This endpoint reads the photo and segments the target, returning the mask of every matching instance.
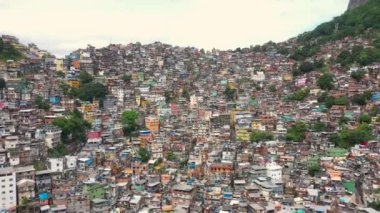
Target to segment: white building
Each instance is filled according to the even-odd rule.
[[[282,167],[275,162],[271,162],[266,164],[267,173],[267,177],[271,178],[273,180],[282,180]]]
[[[19,143],[19,139],[18,136],[8,136],[5,138],[4,147],[6,149],[10,149],[17,148]]]
[[[61,135],[62,131],[58,128],[54,127],[48,127],[46,128],[45,129],[45,143],[47,147],[52,148],[56,147],[61,141]]]
[[[17,200],[16,195],[17,197],[16,190],[16,174],[13,168],[12,167],[9,167],[5,168],[1,168],[0,171],[0,208],[5,209],[15,208],[17,204]]]
[[[48,160],[49,164],[48,165],[50,170],[54,172],[62,172],[64,168],[64,159],[62,158],[49,158]]]
[[[118,102],[124,102],[124,100],[125,92],[123,88],[118,88],[117,92],[117,96]]]
[[[265,80],[265,76],[264,72],[260,71],[259,72],[253,73],[251,77],[253,79],[251,80],[258,81],[263,81]]]
[[[197,107],[198,105],[198,101],[197,96],[193,95],[191,96],[190,97],[190,107],[193,108]]]
[[[66,157],[65,155],[65,164],[66,168],[70,170],[72,169],[76,169],[77,167],[77,161],[78,157],[76,156],[71,156],[67,155]]]

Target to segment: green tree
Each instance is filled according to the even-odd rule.
[[[317,121],[319,122],[314,122],[316,123],[312,124],[312,130],[316,132],[319,132],[326,131],[327,127],[325,123],[321,122]]]
[[[334,78],[333,80],[333,75],[325,73],[325,74],[322,75],[317,81],[318,86],[323,90],[329,90],[333,89],[334,85],[333,84]]]
[[[357,94],[353,96],[351,100],[353,104],[356,104],[362,106],[366,105],[368,100],[370,100],[371,96],[371,94],[365,93],[361,94]]]
[[[57,71],[56,74],[58,77],[63,78],[65,77],[65,73],[61,71]]]
[[[352,72],[350,76],[352,77],[350,78],[352,78],[359,82],[362,80],[365,74],[365,72],[363,71],[354,71],[356,72]]]
[[[170,91],[165,91],[164,95],[165,97],[165,102],[167,103],[171,103],[173,101],[174,97],[172,96],[172,92]]]
[[[320,166],[318,164],[315,164],[311,165],[309,168],[308,166],[308,171],[309,175],[314,176],[316,172],[317,173],[319,170],[320,172]]]
[[[377,116],[380,112],[380,110],[378,106],[374,106],[370,109],[369,114],[369,115],[373,117]]]
[[[182,97],[183,97],[187,100],[189,101],[190,99],[190,94],[187,88],[184,88],[182,91]]]
[[[127,74],[123,75],[122,80],[126,83],[130,83],[131,79],[132,79],[131,76],[132,75],[125,75]]]
[[[228,101],[234,101],[236,98],[237,90],[235,89],[233,89],[228,86],[227,86],[224,92],[225,96]]]
[[[301,89],[296,91],[291,95],[290,95],[289,99],[292,100],[298,101],[302,101],[307,97],[309,96],[310,90],[308,89]]]
[[[303,62],[299,67],[299,71],[302,73],[306,73],[310,72],[314,70],[314,64],[312,62],[306,61],[307,62]]]
[[[337,59],[337,63],[339,63],[343,66],[345,67],[353,63],[353,60],[350,52],[346,50],[344,51],[343,51],[338,55]]]
[[[63,82],[61,82],[59,86],[62,91],[64,95],[69,95],[70,87],[69,85]]]
[[[6,87],[6,82],[4,78],[0,78],[0,85],[1,95],[1,99],[5,98],[4,97],[4,90]]]
[[[346,128],[342,130],[339,134],[338,146],[344,148],[349,148],[353,146],[362,142],[371,140],[373,137],[372,131],[371,127],[367,124],[366,123],[362,123],[355,129],[348,129]]]
[[[298,142],[302,142],[305,138],[306,137],[306,133],[308,130],[308,129],[305,123],[301,122],[296,122],[292,127],[287,130],[286,139],[286,140]]]
[[[87,72],[85,71],[81,71],[79,75],[79,82],[80,80],[81,84],[85,84],[89,83],[93,81],[93,77]]]
[[[75,94],[80,100],[85,101],[93,101],[95,98],[99,100],[103,100],[107,94],[107,89],[103,84],[99,83],[95,83],[91,82],[83,85],[77,90],[77,94]],[[73,90],[72,88],[72,92],[76,91],[75,89]]]
[[[344,116],[340,117],[339,121],[339,125],[346,125],[350,120],[350,119]]]
[[[138,153],[140,157],[141,161],[141,162],[146,163],[149,161],[150,157],[150,152],[145,148],[140,147]]]
[[[369,207],[370,207],[378,211],[380,211],[380,202],[371,202],[370,204],[369,202]]]
[[[335,98],[334,103],[334,105],[346,106],[349,105],[349,99],[345,96],[340,96],[342,97]]]
[[[250,141],[253,142],[257,142],[264,141],[273,140],[273,134],[270,133],[270,132],[254,130],[250,135]]]
[[[132,132],[136,131],[137,127],[137,120],[139,116],[138,112],[137,112],[134,110],[127,110],[129,111],[124,111],[122,114],[122,121],[124,125],[124,133],[125,135],[130,137],[132,136]]]
[[[61,143],[57,145],[58,146],[48,150],[48,156],[53,158],[57,158],[64,157],[64,156],[69,154],[69,152],[66,147],[63,143]]]
[[[22,58],[23,56],[21,52],[14,47],[11,43],[7,42],[4,42],[1,37],[0,40],[0,60],[4,61],[9,60],[18,60]]]
[[[46,99],[45,101],[42,96],[38,95],[37,95],[35,99],[34,103],[37,107],[38,109],[42,109],[46,111],[48,111],[50,109],[50,105],[48,101],[47,103]]]
[[[272,84],[272,85],[269,86],[269,91],[273,93],[275,93],[277,91],[276,86]]]
[[[68,115],[67,116],[54,119],[53,124],[54,125],[61,128],[62,132],[61,134],[62,140],[64,143],[77,142],[84,142],[86,139],[86,135],[87,131],[91,126],[91,124],[84,120],[82,114],[77,110],[75,110]]]
[[[166,158],[168,161],[176,161],[177,158],[173,151],[169,151]]]
[[[359,122],[361,123],[365,123],[370,124],[372,119],[370,118],[372,117],[367,114],[364,114],[359,117]]]

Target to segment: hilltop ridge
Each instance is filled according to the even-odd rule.
[[[350,10],[362,5],[367,3],[369,1],[367,0],[350,0],[347,10]]]

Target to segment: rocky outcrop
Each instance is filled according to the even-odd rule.
[[[348,7],[349,8],[346,10],[350,10],[355,8],[359,6],[367,3],[369,1],[367,0],[350,0]]]

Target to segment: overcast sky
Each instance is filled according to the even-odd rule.
[[[111,42],[126,44],[132,42],[150,43],[156,41],[183,46],[193,46],[208,49],[216,48],[221,49],[234,49],[238,47],[249,47],[250,45],[261,44],[270,40],[275,41],[282,41],[295,36],[303,31],[312,29],[319,24],[341,14],[346,10],[349,0],[0,0],[0,34],[9,34],[17,36],[24,43],[34,42],[40,47],[60,56],[67,54],[76,49],[86,47],[87,43],[99,47],[107,45]]]

